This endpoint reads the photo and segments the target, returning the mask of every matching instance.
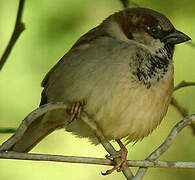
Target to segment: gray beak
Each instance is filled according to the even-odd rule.
[[[179,31],[175,30],[171,32],[170,31],[170,35],[169,33],[164,39],[163,37],[163,41],[167,44],[167,43],[170,44],[177,44],[185,42],[189,40],[191,40],[191,38],[185,34]]]

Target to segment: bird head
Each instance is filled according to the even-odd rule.
[[[183,33],[175,29],[175,28],[168,18],[164,15],[160,13],[150,9],[142,8],[129,8],[122,11],[116,13],[108,17],[103,23],[109,30],[110,33],[116,38],[120,40],[127,41],[132,40],[142,44],[155,51],[162,47],[167,46],[173,48],[175,44],[182,43],[191,39],[190,37]]]

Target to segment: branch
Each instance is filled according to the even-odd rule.
[[[193,86],[195,86],[195,82],[191,82],[181,81],[176,87],[175,85],[174,91],[175,91],[184,87]]]
[[[120,0],[123,6],[123,8],[127,8],[131,6],[132,7],[141,7],[139,5],[131,0],[132,1],[128,0]]]
[[[176,137],[181,130],[185,127],[193,122],[195,122],[195,114],[193,114],[191,115],[186,117],[175,125],[172,129],[165,141],[154,151],[146,158],[146,160],[151,161],[153,161],[160,157],[173,143]],[[139,180],[143,177],[147,170],[147,168],[140,168],[137,172],[133,179],[134,180]]]
[[[127,8],[129,5],[129,0],[120,0],[124,8]]]
[[[17,129],[13,128],[0,128],[0,133],[15,133]]]
[[[171,104],[176,108],[183,118],[187,116],[188,115],[189,115],[184,107],[181,106],[174,97],[172,97]],[[174,91],[178,90],[184,87],[193,86],[195,86],[195,82],[190,82],[182,81],[177,85],[175,86]],[[193,132],[195,135],[195,124],[193,123],[190,124],[190,125]]]
[[[11,159],[24,160],[43,161],[61,162],[72,163],[92,164],[99,165],[113,166],[114,165],[113,161],[107,160],[108,159],[89,157],[69,156],[56,155],[44,154],[24,153],[10,152],[0,152],[0,159]],[[195,162],[185,162],[165,161],[157,161],[139,160],[129,160],[128,159],[127,164],[129,167],[143,167],[147,168],[151,167],[156,168],[180,168],[195,169]]]
[[[41,106],[33,111],[23,120],[15,134],[12,136],[5,142],[0,147],[0,151],[6,151],[10,149],[14,144],[18,142],[26,131],[28,127],[29,127],[32,122],[41,116],[50,111],[52,111],[58,109],[66,109],[69,107],[65,104],[60,102],[56,103],[49,103]]]
[[[13,33],[7,46],[0,60],[0,70],[2,69],[10,53],[13,48],[14,45],[22,32],[25,28],[24,23],[21,21],[22,17],[23,9],[25,0],[20,0],[17,16],[15,25]]]
[[[188,114],[186,110],[184,110],[186,109],[182,107],[177,101],[174,97],[172,97],[171,104],[176,108],[183,118],[187,116],[188,116]],[[193,134],[195,134],[195,124],[193,123],[190,124]]]
[[[192,41],[189,42],[188,40],[187,44],[194,48],[195,48],[195,43]]]
[[[172,97],[171,102],[172,105],[176,108],[183,118],[187,116],[188,114],[184,108],[180,105],[174,97]]]
[[[58,103],[49,103],[41,106],[30,113],[22,122],[16,133],[0,146],[0,151],[9,151],[9,149],[13,146],[21,139],[23,135],[27,130],[30,125],[38,118],[50,111],[61,109],[67,110],[67,109],[71,107],[66,104],[61,102],[56,102]],[[94,120],[90,119],[86,113],[82,111],[81,116],[83,121],[93,130],[100,142],[106,150],[108,153],[112,155],[117,153],[113,146],[106,140],[101,130],[97,125]],[[126,179],[130,180],[133,176],[130,170],[126,164],[123,169],[123,174],[125,175]],[[118,160],[120,159],[116,159],[116,162],[120,161]]]
[[[138,180],[142,178],[149,167],[162,168],[180,168],[195,169],[195,162],[182,162],[160,161],[155,160],[158,158],[171,146],[179,132],[186,126],[195,121],[195,114],[192,114],[182,120],[174,126],[165,141],[153,152],[143,161],[127,161],[126,165],[128,166],[135,167],[141,167],[138,171],[135,177],[130,177],[134,180]],[[106,159],[98,158],[87,157],[69,156],[54,155],[44,154],[23,153],[9,152],[0,152],[0,158],[3,159],[14,159],[25,160],[46,161],[51,161],[60,162],[75,163],[92,164],[103,165],[112,166],[115,164],[111,161]],[[85,113],[83,114],[82,112],[82,117],[84,117],[84,121],[93,128],[91,129],[95,131],[96,131],[97,135],[101,140],[103,145],[105,145],[109,147],[109,142],[104,143],[104,137],[103,137],[101,132],[94,122],[87,118],[86,119]],[[54,103],[53,107],[59,107],[63,109],[67,108],[67,106],[62,106],[63,104],[58,102],[57,106]],[[52,108],[51,103],[50,106],[48,105],[44,107],[43,108],[43,109],[47,109],[45,107],[49,107]]]

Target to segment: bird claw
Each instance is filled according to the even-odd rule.
[[[120,158],[120,159],[112,169],[108,170],[104,173],[100,173],[103,175],[108,175],[112,173],[113,171],[117,170],[117,172],[123,171],[121,170],[123,169],[126,162],[127,154],[128,152],[126,148],[124,147],[120,147],[122,148],[118,151],[117,152],[116,154],[112,155],[108,155],[104,156],[106,157],[106,159],[110,160],[114,160],[116,158]]]
[[[75,118],[79,118],[81,113],[82,107],[82,106],[81,102],[75,102],[77,103],[73,103],[71,109],[70,113],[71,115],[69,120],[67,121],[69,125]]]

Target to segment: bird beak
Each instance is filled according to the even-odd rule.
[[[167,43],[170,44],[177,44],[185,42],[189,40],[191,40],[191,38],[185,34],[177,30],[175,30],[171,32],[162,40],[167,44]]]

